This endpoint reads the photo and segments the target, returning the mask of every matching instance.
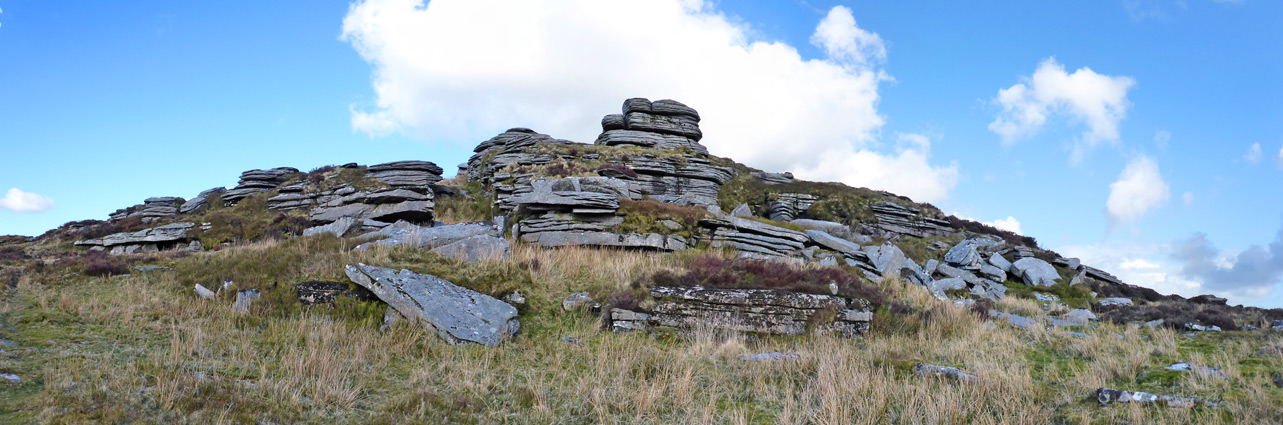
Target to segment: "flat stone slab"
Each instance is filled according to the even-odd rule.
[[[406,318],[424,326],[452,344],[473,343],[496,346],[516,333],[519,329],[518,312],[516,308],[500,300],[454,284],[431,275],[420,274],[407,270],[396,271],[392,269],[357,264],[345,266],[345,272],[352,281],[368,289]]]

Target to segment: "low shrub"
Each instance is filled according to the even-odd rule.
[[[886,295],[879,288],[865,285],[858,276],[838,267],[816,267],[794,266],[783,262],[749,259],[725,259],[712,255],[700,255],[691,260],[685,273],[679,274],[668,271],[660,271],[650,276],[649,283],[660,286],[702,287],[732,289],[772,289],[824,295],[833,295],[830,284],[836,284],[839,296],[863,299],[875,307],[885,304]]]
[[[21,260],[30,258],[21,247],[6,246],[4,247],[0,247],[0,261],[7,260]]]
[[[307,179],[310,183],[315,184],[319,183],[325,180],[325,174],[333,171],[336,167],[333,165],[326,165],[328,166],[319,167],[312,170],[307,173]]]
[[[80,259],[84,266],[84,274],[91,276],[106,276],[123,274],[127,272],[127,266],[123,260],[100,251],[98,252],[88,252]]]

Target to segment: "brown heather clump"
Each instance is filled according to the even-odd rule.
[[[701,255],[692,259],[687,266],[687,271],[681,274],[666,270],[655,273],[649,281],[658,286],[673,286],[733,289],[773,289],[827,295],[832,295],[831,283],[838,287],[838,295],[862,299],[877,307],[885,303],[884,289],[864,285],[859,277],[839,267],[812,267],[791,265],[785,262],[750,259],[726,259],[712,255]]]

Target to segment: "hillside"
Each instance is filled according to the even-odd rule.
[[[233,188],[212,188],[189,199],[162,195],[119,210],[103,220],[74,221],[37,237],[0,237],[0,422],[500,423],[1282,423],[1283,414],[1283,311],[1231,305],[1211,294],[1188,299],[1125,283],[1108,272],[1038,246],[1035,239],[944,214],[939,209],[892,193],[800,179],[715,156],[700,144],[699,112],[676,101],[635,99],[602,119],[602,134],[590,145],[515,127],[481,143],[452,179],[435,163],[422,160],[245,171]]]

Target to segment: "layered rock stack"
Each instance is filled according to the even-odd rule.
[[[849,337],[866,333],[873,315],[864,301],[835,296],[762,289],[716,289],[673,287],[653,287],[649,293],[656,303],[649,313],[617,309],[610,311],[612,329],[617,332],[643,331],[658,327],[685,330],[711,328],[769,334],[801,335],[813,331],[819,333],[832,333]]]
[[[432,162],[412,160],[410,161],[400,161],[374,165],[367,168],[367,176],[380,181],[391,187],[425,193],[431,192],[430,186],[442,180],[443,169]]]
[[[134,232],[125,232],[109,235],[99,239],[93,239],[74,242],[78,246],[88,246],[90,251],[107,251],[112,254],[125,254],[153,252],[189,246],[187,231],[196,225],[192,223],[179,222]],[[194,249],[199,248],[199,243],[192,242],[196,245],[189,245]]]
[[[623,114],[606,115],[601,122],[603,131],[596,141],[596,144],[612,146],[627,145],[665,150],[672,149],[689,149],[697,153],[708,154],[707,149],[699,143],[703,135],[699,127],[700,117],[694,109],[674,100],[660,100],[652,102],[644,98],[633,98],[625,101],[623,105]]]
[[[109,214],[109,221],[119,221],[131,217],[142,215],[143,205],[135,205],[130,207],[119,209]]]
[[[629,187],[625,182],[603,177],[572,177],[558,180],[536,180],[532,182],[531,190],[511,199],[519,213],[533,215],[520,222],[516,227],[515,236],[525,242],[538,244],[545,247],[576,246],[589,246],[671,251],[686,249],[690,243],[682,236],[654,234],[623,234],[612,232],[611,228],[622,223],[624,219],[615,214],[619,207],[619,198],[627,199]]]
[[[290,167],[280,167],[266,170],[251,170],[242,173],[236,187],[223,193],[222,199],[227,206],[234,205],[244,198],[256,194],[272,191],[288,180],[288,176],[300,173],[297,169]]]
[[[784,222],[790,222],[809,209],[819,198],[811,194],[795,193],[778,193],[773,195],[768,212],[768,217],[772,220]]]
[[[153,197],[145,200],[141,214],[143,223],[149,223],[161,220],[165,218],[176,216],[179,212],[182,205],[187,201],[182,198],[176,197]]]
[[[789,172],[778,173],[760,172],[753,172],[749,174],[765,185],[772,185],[792,183],[794,180],[793,174]]]
[[[425,161],[401,161],[370,166],[366,175],[388,186],[384,188],[361,190],[345,185],[325,191],[309,192],[301,191],[284,193],[273,198],[283,207],[300,208],[316,205],[310,210],[310,220],[315,225],[327,225],[345,217],[355,218],[363,227],[376,228],[401,220],[431,225],[434,217],[434,192],[431,185],[441,180],[442,169],[434,163]]]
[[[922,216],[920,208],[906,207],[890,202],[884,202],[881,204],[870,207],[876,220],[875,229],[883,238],[896,238],[902,236],[920,238],[948,236],[956,232],[947,220],[936,219]]]

